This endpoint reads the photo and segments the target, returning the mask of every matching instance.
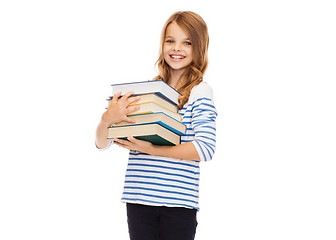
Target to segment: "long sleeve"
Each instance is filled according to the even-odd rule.
[[[207,88],[202,88],[203,91],[198,91],[197,98],[192,104],[191,119],[191,126],[195,134],[195,138],[193,141],[194,146],[195,146],[200,157],[201,161],[207,161],[211,160],[215,152],[216,146],[216,122],[217,112],[213,102],[213,96],[212,89],[206,84]]]
[[[187,127],[186,136],[182,136],[181,143],[186,142],[192,142],[194,145],[200,157],[201,161],[210,161],[215,153],[216,145],[216,121],[217,113],[216,109],[214,105],[212,88],[204,82],[194,87],[190,95],[189,101],[183,108],[180,112],[183,116],[183,122]]]

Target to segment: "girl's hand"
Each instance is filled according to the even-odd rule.
[[[114,144],[127,149],[141,152],[149,154],[151,154],[151,150],[152,150],[154,145],[151,142],[140,140],[130,136],[130,137],[126,138],[129,140],[115,139],[114,140]]]
[[[102,120],[106,125],[110,126],[112,125],[123,121],[132,123],[136,122],[126,116],[129,114],[135,111],[139,110],[140,106],[128,106],[131,104],[139,100],[141,96],[133,97],[129,97],[135,92],[129,92],[127,93],[119,99],[120,95],[121,97],[121,91],[113,96],[112,100],[109,101],[109,105],[106,111],[102,116]]]

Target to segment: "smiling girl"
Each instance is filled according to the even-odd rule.
[[[199,208],[199,191],[200,161],[207,161],[211,160],[215,151],[216,139],[216,127],[215,123],[217,114],[213,101],[213,95],[212,88],[202,80],[208,64],[208,55],[207,55],[209,40],[206,23],[198,14],[188,11],[174,13],[167,21],[163,28],[161,39],[161,44],[159,56],[157,63],[159,75],[153,79],[161,79],[166,82],[181,93],[179,100],[179,112],[182,116],[182,121],[187,127],[186,135],[181,137],[181,144],[176,146],[158,146],[145,141],[136,139],[131,136],[126,140],[114,139],[114,144],[130,150],[122,201],[127,203],[127,210],[130,239],[135,240],[143,239],[148,240],[168,239],[175,240],[188,240],[194,239],[197,225],[196,215]],[[96,144],[98,148],[106,148],[110,143],[107,139],[107,127],[122,121],[131,121],[126,115],[137,110],[137,107],[128,106],[139,99],[139,97],[133,97],[131,92],[120,98],[120,93],[114,96],[107,110],[103,115],[97,129]]]

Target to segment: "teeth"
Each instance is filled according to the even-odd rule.
[[[171,55],[172,58],[176,59],[180,59],[185,58],[183,56]]]

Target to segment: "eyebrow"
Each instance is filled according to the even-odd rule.
[[[172,36],[167,36],[164,38],[175,38]],[[184,38],[184,40],[191,40],[191,39],[187,37],[188,38]]]

